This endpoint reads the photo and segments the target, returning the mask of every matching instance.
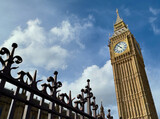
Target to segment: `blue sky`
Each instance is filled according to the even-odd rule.
[[[150,85],[157,110],[159,117],[160,115],[160,101],[159,103],[160,95],[159,91],[160,63],[159,65],[160,57],[159,51],[160,37],[160,1],[156,0],[153,1],[149,0],[142,0],[140,1],[136,0],[132,1],[120,0],[70,0],[29,0],[25,1],[19,0],[1,0],[0,9],[0,45],[9,47],[13,42],[17,42],[20,45],[16,52],[21,55],[24,60],[20,67],[20,69],[33,72],[36,68],[38,71],[39,79],[48,77],[48,76],[52,75],[55,70],[59,71],[59,80],[63,82],[64,85],[61,91],[76,90],[73,94],[77,94],[85,84],[86,79],[90,78],[93,86],[93,91],[97,97],[97,102],[103,101],[105,107],[105,111],[110,107],[115,118],[117,115],[117,111],[116,102],[112,72],[112,68],[110,64],[110,59],[108,45],[109,33],[113,34],[113,25],[116,20],[116,8],[118,8],[120,16],[129,27],[130,30],[134,35],[141,47],[145,65]]]

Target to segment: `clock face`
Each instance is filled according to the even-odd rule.
[[[115,53],[121,53],[125,51],[127,47],[127,46],[126,42],[119,42],[119,43],[115,45],[114,50]]]

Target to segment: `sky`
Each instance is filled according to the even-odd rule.
[[[113,35],[113,25],[116,20],[116,8],[118,8],[120,16],[128,26],[131,32],[139,43],[141,48],[147,74],[153,97],[157,112],[160,118],[160,97],[159,88],[160,80],[159,81],[160,73],[160,63],[159,65],[160,57],[159,49],[160,39],[160,1],[158,0],[150,1],[152,0],[126,0],[56,0],[28,0],[24,1],[20,0],[0,0],[0,46],[11,48],[11,43],[16,42],[19,46],[16,51],[23,59],[23,63],[19,66],[19,70],[23,70],[32,73],[36,70],[38,70],[38,80],[42,79],[46,80],[47,77],[52,76],[55,70],[59,71],[58,80],[62,82],[63,85],[61,91],[68,93],[71,89],[74,97],[79,94],[81,89],[86,85],[86,80],[91,79],[91,86],[97,102],[100,105],[101,100],[104,106],[105,112],[110,108],[114,118],[118,118],[118,114],[116,100],[113,75],[108,46],[109,34]]]

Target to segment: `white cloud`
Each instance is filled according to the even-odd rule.
[[[125,8],[124,11],[125,15],[128,16],[131,14],[129,8]]]
[[[68,21],[63,21],[60,27],[55,27],[51,29],[51,32],[52,34],[57,36],[58,37],[62,37],[57,39],[60,39],[62,43],[68,43],[73,40],[74,40],[74,35],[73,37],[74,33],[74,30],[71,25]]]
[[[158,15],[160,13],[160,9],[154,9],[151,7],[150,6],[149,11],[154,15],[156,16],[152,17],[149,17],[149,22],[151,25],[152,29],[155,34],[160,34],[160,28],[159,28],[157,23],[158,19],[157,21]]]
[[[17,54],[19,54],[24,59],[24,63],[28,66],[31,65],[33,68],[33,65],[38,67],[42,67],[48,70],[52,69],[53,68],[60,69],[64,69],[68,66],[66,61],[68,57],[69,59],[70,54],[68,53],[70,53],[64,46],[72,41],[76,43],[79,47],[80,48],[85,48],[85,45],[81,43],[80,38],[80,33],[83,31],[87,30],[87,28],[92,26],[91,22],[83,23],[76,22],[72,25],[68,20],[66,21],[62,21],[61,26],[56,26],[47,31],[42,27],[41,28],[41,23],[39,19],[34,19],[36,20],[29,20],[27,23],[27,27],[23,29],[19,26],[14,30],[8,40],[5,41],[2,46],[9,47],[10,47],[13,42],[17,43],[19,46],[17,50]]]
[[[111,108],[116,105],[115,90],[114,85],[114,81],[112,72],[112,68],[110,60],[106,62],[106,64],[102,67],[98,67],[100,66],[94,65],[90,66],[85,69],[84,70],[80,78],[71,83],[69,83],[66,81],[61,84],[63,84],[62,88],[62,92],[64,92],[68,93],[70,89],[72,92],[73,97],[77,97],[75,96],[81,92],[79,91],[87,85],[87,82],[86,82],[88,78],[92,81],[90,82],[93,93],[96,97],[96,101],[99,105],[100,107],[100,102],[103,101],[104,106],[110,108]],[[116,113],[115,110],[114,113]]]
[[[56,37],[56,39],[60,40],[61,43],[66,44],[72,42],[70,41],[75,41],[80,47],[80,48],[84,49],[85,47],[85,45],[81,43],[79,38],[80,36],[78,35],[82,34],[80,33],[86,30],[87,28],[92,27],[92,23],[88,22],[83,24],[83,25],[79,23],[76,23],[72,25],[71,24],[69,21],[63,21],[60,27],[55,27],[51,29],[51,34],[55,36],[53,37]],[[91,16],[90,16],[86,19],[91,19]]]
[[[13,42],[18,43],[19,47],[17,50],[17,54],[18,54],[23,57],[23,58],[27,64],[33,64],[36,66],[45,67],[46,69],[50,69],[54,67],[57,68],[64,68],[67,66],[65,60],[68,56],[68,51],[60,46],[56,45],[53,45],[48,47],[47,40],[47,33],[45,33],[44,29],[40,26],[40,22],[37,18],[36,20],[31,20],[27,22],[27,26],[28,25],[26,29],[22,30],[21,27],[17,27],[12,33],[12,34],[9,39],[4,42],[3,46],[11,46],[11,45]]]
[[[153,30],[155,34],[160,34],[160,28],[158,28],[155,24],[151,24]]]
[[[153,31],[155,34],[160,34],[160,27],[159,29],[155,22],[157,19],[156,17],[150,17],[149,20],[150,23]]]
[[[151,7],[150,6],[149,11],[154,15],[156,15],[160,13],[160,9],[155,9]]]
[[[158,18],[154,17],[150,17],[149,20],[150,23],[152,23]]]

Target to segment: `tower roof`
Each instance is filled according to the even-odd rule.
[[[104,108],[102,104],[102,100],[101,102],[100,113],[100,114],[103,119],[105,117]]]
[[[120,17],[119,14],[118,9],[116,9],[117,17],[115,25],[116,24],[117,24],[123,21]]]
[[[103,111],[104,110],[103,105],[101,100],[101,105],[100,110]]]
[[[119,34],[119,30],[121,32],[122,31],[123,32],[127,30],[128,30],[127,26],[124,22],[120,17],[119,14],[118,9],[116,9],[117,16],[116,23],[114,25],[114,31],[115,35]],[[118,32],[117,33],[117,31],[118,31]]]

